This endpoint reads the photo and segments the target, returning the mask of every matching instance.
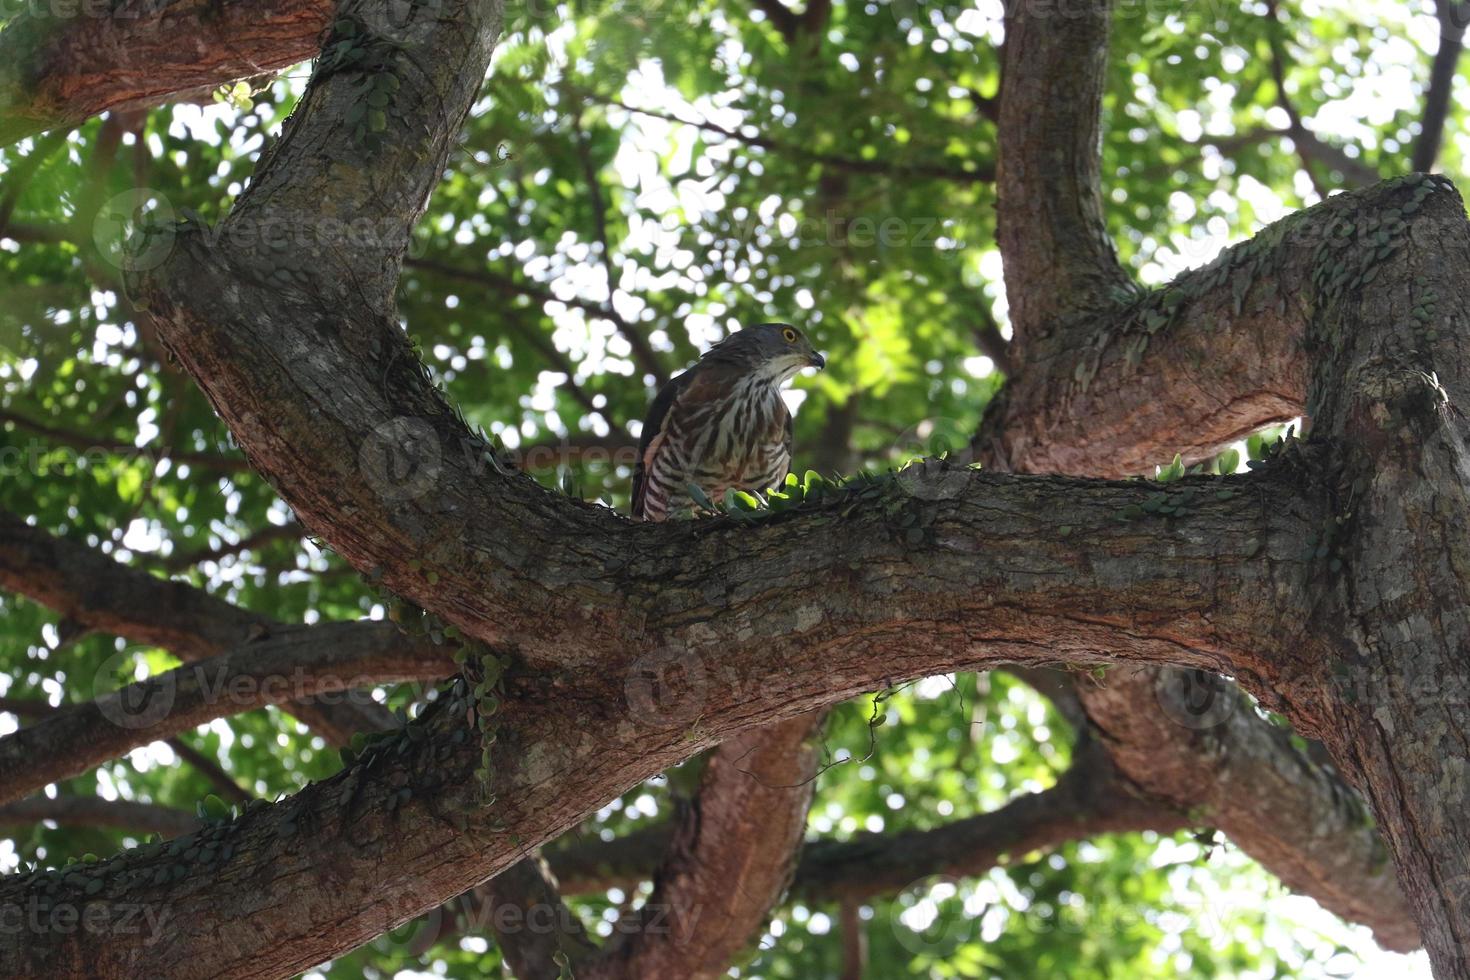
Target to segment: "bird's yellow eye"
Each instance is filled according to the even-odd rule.
[[[795,343],[798,336],[797,331],[791,328],[787,328],[783,330],[783,337],[787,343]]]

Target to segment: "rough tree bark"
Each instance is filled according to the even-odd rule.
[[[805,827],[819,754],[811,742],[824,713],[814,712],[742,733],[720,745],[710,758],[696,796],[684,805],[654,877],[654,892],[626,929],[578,974],[592,980],[669,976],[706,980],[725,975],[733,957],[760,929],[790,880]]]
[[[154,105],[192,91],[204,95],[228,81],[269,74],[314,56],[333,5],[322,0],[127,0],[114,4],[76,4],[67,17],[57,5],[27,4],[0,32],[0,146],[54,127],[76,124],[103,111]]]
[[[390,313],[402,248],[481,80],[501,16],[495,0],[457,0],[389,22],[368,0],[344,5],[380,59],[400,83],[379,143],[343,127],[359,78],[320,70],[287,130],[222,228],[182,228],[170,259],[138,282],[165,339],[302,522],[363,571],[512,658],[491,747],[490,805],[475,781],[482,749],[461,690],[345,772],[277,805],[252,807],[241,819],[63,875],[37,874],[0,881],[0,906],[41,916],[26,946],[0,945],[0,973],[29,977],[85,968],[92,976],[284,976],[358,945],[509,867],[638,781],[756,724],[782,721],[891,682],[939,672],[1021,663],[1132,661],[1221,671],[1325,745],[1362,787],[1384,832],[1438,976],[1470,977],[1461,951],[1470,931],[1466,749],[1457,696],[1465,684],[1468,466],[1463,415],[1470,225],[1450,184],[1416,176],[1340,197],[1282,222],[1165,289],[1137,297],[1099,236],[1095,129],[1106,14],[1035,24],[1013,12],[1002,106],[1001,239],[1022,352],[1019,383],[988,420],[980,451],[1016,470],[1127,474],[1176,451],[1195,458],[1246,430],[1310,408],[1313,437],[1247,477],[1156,485],[968,471],[940,464],[833,493],[796,511],[759,521],[640,526],[551,494],[499,466],[428,385]],[[114,928],[82,937],[43,927],[51,909],[95,907],[109,925],[138,905],[166,913],[172,928],[151,936]],[[1032,119],[1045,138],[1026,143],[1016,106],[1053,90],[1057,72],[1082,73],[1086,99],[1042,102],[1067,118]],[[1108,722],[1101,694],[1083,702],[1134,794],[1147,774],[1127,775],[1127,726]],[[373,222],[374,244],[348,253],[333,237],[350,217]],[[1053,77],[1029,85],[1017,62]],[[1263,831],[1242,814],[1239,836]]]
[[[1470,240],[1463,203],[1447,180],[1427,178],[1396,182],[1382,211],[1361,214],[1355,231],[1377,249],[1343,247],[1341,237],[1320,243],[1307,339],[1316,361],[1308,408],[1320,454],[1314,476],[1330,517],[1314,534],[1318,569],[1307,613],[1335,648],[1294,679],[1290,714],[1300,729],[1322,740],[1363,789],[1389,843],[1403,886],[1416,913],[1437,976],[1470,978],[1470,757],[1464,714],[1470,673],[1470,453],[1467,449],[1470,357]]]
[[[1239,415],[1295,414],[1304,373],[1313,443],[1288,461],[1303,488],[1323,501],[1329,519],[1302,543],[1316,567],[1300,602],[1332,649],[1280,666],[1274,691],[1297,729],[1322,739],[1342,767],[1357,778],[1381,821],[1438,977],[1466,977],[1470,908],[1465,841],[1466,745],[1457,720],[1466,671],[1464,494],[1463,372],[1470,363],[1463,341],[1467,231],[1463,204],[1451,184],[1414,176],[1314,208],[1326,222],[1292,218],[1140,304],[1095,286],[1108,259],[1096,241],[1102,222],[1095,168],[1073,164],[1065,170],[1063,192],[1045,185],[1059,170],[1046,162],[1059,154],[1096,160],[1096,141],[1075,115],[1095,116],[1101,105],[1084,83],[1082,101],[1027,99],[1040,118],[1008,115],[1007,100],[1046,92],[1061,70],[1031,48],[1086,65],[1077,53],[1105,48],[1107,16],[1050,18],[1020,6],[1007,17],[1006,85],[1003,90],[1000,170],[1001,237],[1009,295],[1053,297],[1043,309],[1011,300],[1017,336],[1045,365],[991,413],[992,438],[979,447],[993,459],[1022,469],[1085,468],[1087,439],[1061,440],[1070,457],[1035,451],[1061,418],[1116,437],[1075,406],[1077,388],[1123,402],[1125,425],[1148,426],[1151,413],[1125,380],[1185,362],[1196,365],[1192,397],[1160,399],[1198,434],[1179,451],[1197,458],[1232,436]],[[1256,337],[1277,372],[1246,391],[1213,372],[1234,370],[1241,325],[1270,333]],[[1065,218],[1037,223],[1040,245],[1007,234],[1006,207],[1040,194]],[[1177,316],[1194,325],[1193,332],[1169,329]],[[1033,421],[1012,439],[1018,412]],[[1124,454],[1113,465],[1133,466],[1144,461]],[[1223,309],[1225,283],[1230,284],[1230,312]]]

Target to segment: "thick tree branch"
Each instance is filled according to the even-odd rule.
[[[895,894],[923,879],[936,876],[975,877],[1065,843],[1109,833],[1146,830],[1170,833],[1190,826],[1183,811],[1166,803],[1141,798],[1116,777],[1109,760],[1100,747],[1083,739],[1073,766],[1049,790],[1019,795],[999,809],[929,829],[861,835],[850,841],[811,841],[804,846],[791,887],[792,894],[810,901],[845,902]],[[629,889],[652,877],[671,828],[661,824],[609,842],[589,841],[548,849],[547,856],[566,894],[577,894],[615,887]]]
[[[1121,775],[1147,795],[1191,814],[1194,823],[1214,825],[1294,891],[1310,896],[1343,919],[1371,926],[1379,945],[1402,952],[1419,947],[1419,933],[1399,887],[1393,866],[1360,797],[1334,774],[1314,764],[1291,743],[1290,733],[1263,720],[1240,692],[1217,677],[1196,672],[1124,666],[1108,670],[1100,680],[1079,679],[1078,689],[1087,714]]]
[[[1054,565],[1045,553],[1057,519],[1088,483],[988,477],[969,473],[986,488],[971,530],[943,519],[930,532],[945,546],[916,566],[892,543],[867,556],[841,552],[831,539],[811,548],[814,526],[843,527],[845,541],[887,537],[874,526],[798,515],[773,536],[757,525],[725,536],[718,521],[635,527],[650,545],[662,534],[677,534],[687,567],[715,568],[702,549],[716,539],[728,568],[761,568],[759,593],[735,585],[718,600],[738,614],[735,625],[702,605],[681,616],[689,625],[674,642],[626,662],[612,646],[594,671],[511,674],[497,723],[492,807],[483,808],[473,774],[480,764],[478,739],[467,738],[463,701],[448,705],[375,762],[311,787],[284,803],[250,813],[227,832],[242,842],[224,874],[212,873],[211,883],[123,884],[159,868],[158,857],[123,855],[102,870],[131,898],[169,904],[180,923],[207,923],[214,939],[202,949],[187,926],[146,947],[124,936],[89,937],[84,949],[64,936],[45,936],[24,951],[0,949],[0,972],[24,972],[37,949],[50,949],[53,965],[84,955],[97,976],[148,974],[154,964],[188,964],[184,975],[275,976],[306,968],[458,895],[587,817],[607,800],[700,750],[751,726],[792,716],[912,677],[1013,661],[1094,660],[1100,653],[1220,668],[1216,645],[1227,643],[1236,617],[1271,622],[1271,594],[1293,581],[1293,560],[1274,543],[1290,548],[1303,534],[1287,487],[1272,487],[1273,505],[1263,513],[1251,495],[1201,501],[1186,534],[1167,539],[1116,516],[1123,500],[1145,500],[1150,487],[1115,485],[1090,517],[1078,511],[1065,563]],[[1272,583],[1268,592],[1242,574],[1192,584],[1157,576],[1191,553],[1208,553],[1211,566],[1258,535],[1268,559],[1244,561]],[[1105,529],[1137,544],[1148,571],[1136,594],[1112,594],[1140,573],[1098,534]],[[251,881],[252,906],[224,922],[207,913],[237,881]],[[1014,489],[1046,513],[1047,524],[1008,532]],[[975,538],[1025,585],[1019,592],[1002,586],[1006,576],[966,543]],[[749,548],[769,553],[790,536],[800,560],[760,561]],[[830,606],[834,592],[857,587],[862,615]],[[1309,648],[1283,610],[1276,633],[1287,646]],[[811,555],[837,554],[847,572],[812,570]],[[25,883],[0,883],[0,904],[25,901]],[[805,591],[799,606],[784,613],[769,604],[781,595]],[[1060,579],[1080,577],[1092,584],[1073,600]],[[674,595],[682,591],[675,573],[658,572]],[[1195,604],[1213,620],[1188,626]],[[1088,570],[1077,570],[1078,541],[1088,556]],[[704,575],[697,589],[704,596],[715,580]],[[1109,622],[1110,610],[1126,611],[1125,621]]]
[[[62,708],[0,740],[0,803],[16,800],[48,784],[76,776],[137,747],[173,736],[214,719],[301,698],[316,698],[318,703],[367,698],[359,689],[382,683],[440,678],[455,671],[446,651],[426,641],[407,643],[393,624],[363,622],[275,628],[270,636],[219,655],[155,675],[87,703]]]
[[[851,901],[845,901],[840,905],[839,922],[842,944],[842,980],[862,980],[867,970],[867,940],[866,927],[861,917],[858,903]]]
[[[240,803],[248,802],[256,797],[240,786],[213,758],[178,738],[168,738],[165,743],[181,758],[186,761],[212,783],[223,798]],[[23,719],[34,719],[48,717],[64,711],[64,706],[55,706],[44,700],[0,697],[0,712],[12,713]]]
[[[1187,461],[1203,459],[1261,426],[1301,415],[1305,409],[1308,367],[1305,328],[1324,249],[1336,259],[1354,250],[1376,249],[1382,218],[1396,195],[1389,184],[1338,195],[1273,224],[1251,239],[1225,250],[1209,265],[1187,273],[1133,305],[1085,324],[1073,347],[1035,351],[989,413],[975,449],[979,458],[1000,468],[1034,472],[1082,472],[1120,476],[1142,472],[1181,453]]]
[[[1113,309],[1135,297],[1136,288],[1120,266],[1104,221],[1100,186],[1099,131],[1107,58],[1111,2],[1081,4],[1060,17],[1055,10],[1022,3],[1007,6],[1003,55],[1004,84],[1000,95],[997,239],[1003,257],[1007,297],[1016,341],[1024,346],[1052,334],[1062,320]]]
[[[978,449],[982,458],[1019,469],[1115,472],[1142,469],[1149,461],[1149,449],[1171,447],[1194,459],[1229,439],[1236,412],[1254,419],[1242,432],[1275,410],[1295,414],[1305,402],[1307,324],[1313,324],[1321,339],[1316,390],[1320,393],[1356,392],[1360,379],[1321,369],[1338,352],[1350,349],[1338,296],[1356,297],[1383,271],[1381,263],[1420,231],[1424,260],[1444,265],[1443,255],[1462,255],[1466,222],[1457,201],[1449,223],[1412,217],[1435,189],[1423,184],[1407,202],[1402,185],[1388,184],[1342,199],[1283,223],[1192,277],[1187,275],[1164,292],[1112,316],[1096,313],[1102,304],[1085,298],[1061,300],[1062,316],[1090,315],[1093,322],[1077,321],[1052,334],[1022,369],[1023,382],[993,409]],[[1371,716],[1376,722],[1345,743],[1340,733],[1352,723],[1326,721],[1321,715],[1337,704],[1336,691],[1309,691],[1317,664],[1284,682],[1281,691],[1294,725],[1336,743],[1336,757],[1352,759],[1381,780],[1377,811],[1389,816],[1389,838],[1399,850],[1399,868],[1413,867],[1422,877],[1405,881],[1423,926],[1438,974],[1463,977],[1467,914],[1470,875],[1460,874],[1445,885],[1446,870],[1463,870],[1463,853],[1446,854],[1439,842],[1463,839],[1464,828],[1437,828],[1431,837],[1418,828],[1438,814],[1464,812],[1463,778],[1444,774],[1441,759],[1464,757],[1464,739],[1428,760],[1416,752],[1454,728],[1437,701],[1433,709],[1394,703],[1400,727],[1423,732],[1430,718],[1429,737],[1392,738],[1383,736],[1383,707]],[[1371,837],[1349,831],[1363,824],[1343,817],[1341,807],[1327,807],[1328,830],[1344,835],[1349,845],[1345,861],[1325,860],[1319,850],[1284,856],[1304,835],[1274,828],[1251,809],[1238,805],[1227,815],[1243,845],[1277,867],[1285,880],[1321,893],[1327,905],[1370,916],[1379,910],[1353,900],[1352,889],[1363,877],[1363,846],[1371,852]],[[1243,384],[1189,376],[1190,372],[1161,370],[1153,351],[1181,338],[1170,330],[1177,312],[1194,323],[1219,324],[1237,334],[1241,325],[1259,328],[1274,318],[1270,336],[1252,336],[1251,361],[1277,366],[1275,377],[1253,377]],[[1028,243],[1002,240],[1010,296],[1019,288],[1045,292],[1048,263],[1028,260]],[[1176,364],[1211,364],[1238,379],[1251,374],[1234,370],[1243,358],[1218,329],[1196,359],[1187,348],[1167,352]],[[1163,738],[1138,751],[1135,769],[1157,774],[1178,746]],[[1380,310],[1374,327],[1354,327],[1351,335],[1369,338],[1360,350],[1376,350],[1366,361],[1376,366],[1393,361],[1373,346],[1393,314]],[[1060,190],[1031,188],[1047,196],[1042,206],[1061,204],[1070,213],[1071,194],[1091,192],[1086,176]],[[1416,934],[1396,916],[1380,926],[1389,944],[1411,946]],[[1325,613],[1322,632],[1332,635],[1343,622],[1372,621],[1377,611]],[[1405,799],[1402,773],[1437,773],[1439,792],[1420,782],[1417,798]],[[1338,521],[1314,536],[1313,552],[1328,552],[1333,527],[1347,520],[1353,505],[1338,501]],[[1002,157],[1001,218],[1027,188],[1006,183],[1006,156]],[[1458,677],[1460,665],[1441,661],[1415,671],[1421,676]],[[1399,487],[1389,510],[1397,510],[1426,479],[1419,465],[1412,484]],[[1127,396],[1127,377],[1151,374],[1147,399]],[[1162,427],[1153,425],[1149,405],[1167,405],[1174,421]],[[1372,595],[1384,579],[1357,577],[1353,588]],[[1199,768],[1199,753],[1182,751],[1173,765]],[[1433,557],[1399,557],[1401,567],[1433,565]],[[1433,303],[1412,308],[1419,324],[1432,320]],[[1459,349],[1440,362],[1462,369],[1467,353]],[[1403,547],[1380,540],[1372,553],[1383,556]],[[1056,34],[1046,34],[1040,43],[1061,50],[1065,45]],[[1374,526],[1406,526],[1401,512]],[[1379,403],[1367,410],[1381,420],[1393,414]],[[1353,679],[1361,672],[1345,663],[1335,669]],[[1085,245],[1085,227],[1072,229],[1074,243]],[[1213,390],[1225,396],[1211,403],[1199,396]],[[1301,753],[1282,754],[1309,769]],[[1385,282],[1408,284],[1402,270]],[[1110,428],[1121,420],[1134,436]],[[1386,297],[1392,286],[1382,285],[1372,295]],[[1318,408],[1331,405],[1333,398],[1318,396]],[[1444,483],[1464,493],[1454,477]],[[1333,310],[1331,320],[1320,317],[1324,307]],[[1354,874],[1340,874],[1343,863],[1351,866]],[[1444,539],[1461,540],[1458,528]],[[1230,283],[1228,307],[1222,287]],[[1466,309],[1463,296],[1452,309]],[[1278,46],[1277,79],[1282,82]],[[1152,340],[1162,330],[1163,345]]]
[[[848,842],[814,841],[805,845],[792,887],[793,894],[810,901],[861,901],[898,892],[929,876],[974,877],[1065,843],[1105,834],[1152,830],[1161,834],[1206,825],[1217,826],[1297,892],[1308,895],[1349,920],[1370,926],[1381,945],[1401,951],[1418,947],[1417,931],[1375,830],[1353,795],[1335,776],[1309,763],[1291,745],[1287,733],[1258,717],[1239,694],[1221,684],[1212,690],[1237,710],[1225,712],[1212,702],[1206,721],[1220,721],[1205,731],[1181,728],[1181,721],[1201,717],[1173,700],[1183,690],[1162,680],[1155,690],[1154,673],[1115,667],[1087,691],[1087,703],[1097,720],[1086,722],[1072,767],[1048,790],[1018,796],[997,810],[930,829],[865,835]],[[663,823],[609,842],[581,841],[547,850],[565,893],[578,894],[617,887],[629,890],[651,877],[670,830]]]
[[[628,892],[652,879],[668,850],[672,837],[673,821],[653,823],[606,841],[593,837],[581,837],[574,831],[543,849],[544,856],[555,876],[562,894],[572,896],[605,891],[614,887]],[[804,846],[801,860],[809,859],[809,844]]]
[[[1324,248],[1310,294],[1309,346],[1316,354],[1309,404],[1313,437],[1325,455],[1323,496],[1331,501],[1334,518],[1317,537],[1329,580],[1312,615],[1324,636],[1336,630],[1338,653],[1293,691],[1290,718],[1306,734],[1319,738],[1367,797],[1387,842],[1437,978],[1470,978],[1470,850],[1470,741],[1463,712],[1470,685],[1470,479],[1470,424],[1470,339],[1463,328],[1470,306],[1470,229],[1462,200],[1445,178],[1413,175],[1388,183],[1373,251]]]
[[[1275,224],[1163,289],[1130,303],[1116,285],[1111,247],[1103,240],[1098,202],[1096,119],[1085,125],[1073,117],[1081,102],[1049,97],[1049,86],[1072,85],[1077,71],[1101,73],[1106,17],[1044,18],[1036,25],[1022,6],[1008,29],[1006,90],[1016,101],[1002,129],[1001,152],[1014,162],[999,184],[1000,243],[1020,351],[1016,376],[993,404],[975,448],[977,459],[1009,470],[1122,476],[1146,471],[1180,452],[1188,462],[1205,458],[1256,428],[1303,413],[1308,369],[1304,353],[1305,295],[1316,270],[1317,246],[1325,241],[1360,245],[1377,233],[1374,224],[1384,209],[1382,186],[1334,198]],[[1045,328],[1049,340],[1029,346],[1029,335]],[[1046,303],[1033,318],[1026,303]]]
[[[1178,548],[1131,584],[1153,583],[1135,594],[1120,578],[1075,566],[1076,549],[1125,558],[1153,547],[1116,516],[1153,493],[1148,488],[997,477],[941,467],[833,496],[825,506],[771,521],[772,534],[729,520],[699,527],[630,525],[597,508],[577,506],[495,466],[419,373],[391,320],[371,315],[344,317],[305,293],[253,287],[229,250],[188,241],[166,268],[168,293],[154,292],[160,329],[203,385],[249,455],[306,524],[360,570],[378,570],[389,587],[488,643],[513,643],[529,664],[587,663],[626,664],[659,643],[683,643],[698,630],[729,636],[747,616],[772,630],[818,615],[831,643],[927,619],[953,636],[956,620],[949,597],[925,613],[930,584],[988,579],[1002,596],[1006,568],[1051,566],[1057,587],[1023,598],[1041,579],[1027,579],[1010,602],[1055,620],[1194,596],[1214,620],[1201,637],[1171,632],[1171,642],[1223,651],[1233,607],[1250,633],[1278,594],[1256,561],[1230,567],[1244,579],[1219,597],[1194,592],[1201,574],[1216,581],[1231,557]],[[727,567],[726,602],[711,606],[706,583],[689,582],[678,570]],[[801,586],[771,591],[774,569],[801,570]],[[1036,545],[1062,523],[1084,538]],[[1173,596],[1156,588],[1175,575],[1194,584]],[[1226,520],[1265,521],[1243,508]],[[1271,530],[1258,526],[1237,540],[1241,544]],[[987,528],[983,545],[968,536],[981,523]],[[320,336],[306,336],[303,321],[322,325]],[[1067,599],[1079,571],[1087,585]],[[1263,264],[1276,258],[1258,245]],[[1264,589],[1258,608],[1247,597]],[[913,568],[890,579],[889,568]]]
[[[331,14],[331,5],[317,0],[161,0],[129,0],[118,4],[73,8],[74,16],[58,16],[53,8],[27,5],[0,30],[0,146],[57,126],[72,126],[107,109],[155,105],[181,93],[208,91],[224,83],[275,71],[313,57]]]
[[[270,620],[235,606],[186,583],[167,580],[124,565],[88,547],[30,525],[16,515],[0,512],[0,586],[26,597],[89,629],[125,637],[134,642],[164,647],[184,659],[200,659],[269,632],[275,624]]]
[[[50,534],[0,510],[0,585],[53,610],[58,616],[86,628],[123,637],[133,642],[163,647],[186,661],[200,660],[267,635],[282,627],[268,618],[244,610],[185,583],[163,579],[119,563],[87,547]],[[384,708],[359,699],[328,706],[295,701],[286,708],[334,744],[344,744],[358,731],[380,730],[392,723]]]
[[[1134,473],[1177,452],[1195,459],[1278,414],[1298,414],[1305,402],[1307,365],[1303,350],[1316,285],[1340,273],[1345,248],[1370,257],[1381,247],[1380,222],[1401,192],[1383,185],[1296,216],[1152,296],[1108,316],[1088,300],[1063,302],[1061,317],[1094,313],[1090,322],[1075,320],[1044,344],[1028,346],[1019,379],[992,410],[978,448],[980,457],[1004,467],[1033,471]],[[1372,923],[1386,945],[1410,949],[1418,940],[1389,872],[1375,861],[1377,838],[1351,810],[1351,793],[1285,743],[1254,726],[1204,746],[1157,726],[1127,742],[1125,771],[1178,806],[1210,805],[1240,844],[1288,882],[1347,916]],[[1281,773],[1314,772],[1285,797],[1307,803],[1293,809],[1319,818],[1288,820],[1284,829],[1260,814],[1267,801],[1283,799]],[[1006,254],[1008,286],[1046,291],[1045,267],[1025,260],[1024,243],[1012,242]],[[1227,746],[1239,764],[1224,785],[1167,784],[1163,773],[1194,773],[1198,780],[1213,781],[1221,746]],[[1053,205],[1071,211],[1070,189],[1031,188],[1053,196]],[[1001,181],[1002,211],[1026,187]],[[1309,135],[1287,100],[1295,135]],[[1134,702],[1122,722],[1149,715]],[[1278,42],[1274,67],[1285,98]],[[1038,43],[1060,47],[1062,39],[1048,33]],[[1365,901],[1354,892],[1367,884],[1375,898]],[[1296,723],[1310,726],[1312,718],[1295,715]],[[1121,752],[1126,747],[1114,736],[1110,744]],[[1168,421],[1154,412],[1167,405]],[[1255,365],[1271,365],[1266,376]]]
[[[45,716],[59,709],[53,706],[49,702],[35,698],[0,697],[0,712],[6,712],[14,714],[21,718],[36,718]]]
[[[820,756],[810,740],[825,712],[815,712],[741,734],[720,745],[707,764],[697,796],[682,809],[655,877],[654,893],[619,931],[604,953],[580,973],[591,980],[664,976],[704,980],[725,975],[732,959],[759,931],[788,884],[802,840]]]
[[[270,257],[225,235],[214,248],[186,232],[172,261],[146,284],[163,335],[210,396],[251,457],[310,526],[356,564],[480,638],[518,640],[517,655],[533,671],[509,685],[495,743],[515,763],[494,769],[495,807],[482,811],[472,778],[481,747],[455,743],[464,705],[446,711],[380,765],[363,766],[227,828],[250,843],[218,886],[140,885],[140,894],[171,901],[188,923],[237,875],[252,881],[255,909],[215,928],[206,959],[187,930],[145,950],[121,940],[89,944],[88,954],[107,971],[183,961],[203,974],[292,972],[353,945],[483,880],[641,779],[749,725],[786,718],[894,679],[1015,660],[1126,658],[1232,670],[1269,696],[1269,680],[1306,671],[1322,651],[1301,625],[1296,598],[1305,588],[1299,544],[1324,516],[1301,496],[1291,468],[1190,493],[1187,519],[1126,520],[1162,491],[1146,486],[1012,478],[936,467],[752,525],[721,521],[639,528],[553,497],[492,466],[425,383],[387,307],[402,245],[473,91],[457,81],[484,68],[498,9],[456,4],[402,30],[404,119],[393,113],[381,149],[365,154],[342,125],[357,82],[340,74],[317,77],[282,140],[228,223],[357,212],[383,227],[382,248],[344,252],[327,247]],[[620,678],[643,690],[648,657],[668,656],[705,678],[714,667],[761,683],[705,685],[699,712],[652,735],[641,724],[664,717],[657,705],[623,715]],[[106,868],[125,885],[157,858],[139,854]],[[332,884],[301,897],[301,883],[330,872]],[[58,963],[72,962],[66,940],[47,941]],[[308,847],[277,846],[307,828]],[[361,166],[344,174],[326,165],[345,158]]]

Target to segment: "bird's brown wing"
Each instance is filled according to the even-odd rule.
[[[793,442],[793,420],[789,409],[785,409],[785,414],[783,438],[785,463],[783,471],[777,474],[775,482],[777,489],[781,489],[787,474],[790,470]]]
[[[646,498],[648,493],[648,475],[652,467],[654,459],[663,446],[670,414],[679,396],[698,372],[698,365],[669,380],[663,387],[655,399],[643,424],[632,486],[631,512],[634,519],[644,519]]]

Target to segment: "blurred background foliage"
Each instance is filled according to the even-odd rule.
[[[776,319],[800,324],[828,354],[828,371],[795,382],[796,467],[843,472],[880,468],[963,441],[1004,379],[1006,306],[993,234],[1001,5],[922,2],[711,0],[540,1],[514,7],[482,96],[417,231],[398,297],[405,328],[468,420],[495,434],[546,483],[624,509],[639,421],[657,384],[737,325]],[[269,486],[251,473],[207,403],[135,313],[121,286],[116,249],[135,207],[222,218],[303,90],[309,64],[206,101],[106,117],[0,151],[0,505],[139,567],[182,578],[286,622],[384,615],[371,589],[337,558],[307,540]],[[1341,188],[1408,171],[1438,29],[1431,7],[1386,1],[1120,3],[1102,128],[1106,209],[1123,260],[1144,283],[1162,282],[1280,216]],[[871,976],[1336,976],[1421,965],[1380,955],[1366,934],[1293,897],[1231,847],[1149,835],[1106,838],[1026,857],[977,881],[926,883],[864,907]],[[825,735],[836,765],[819,778],[810,834],[835,838],[930,825],[997,807],[1014,794],[1049,786],[1069,762],[1071,731],[1031,689],[1001,674],[925,680],[885,699],[870,730],[871,699],[839,708]],[[54,703],[82,700],[175,663],[166,653],[74,633],[39,607],[0,594],[0,697]],[[337,770],[337,753],[274,708],[218,721],[178,739],[254,794],[272,799]],[[793,904],[782,909],[738,976],[835,977],[842,961],[836,909]],[[420,952],[408,926],[318,972],[331,976],[483,976],[499,962],[492,944],[472,933]],[[161,743],[55,789],[192,808],[215,785]],[[0,830],[0,869],[117,850],[127,834],[44,826]],[[668,814],[678,778],[655,780],[607,806],[577,833],[607,837]],[[1440,169],[1458,173],[1470,143],[1461,125],[1470,94],[1456,77]],[[630,896],[616,892],[573,904],[601,927]],[[393,706],[410,706],[423,692],[409,686],[380,692]],[[0,711],[0,732],[14,730],[18,715]]]

